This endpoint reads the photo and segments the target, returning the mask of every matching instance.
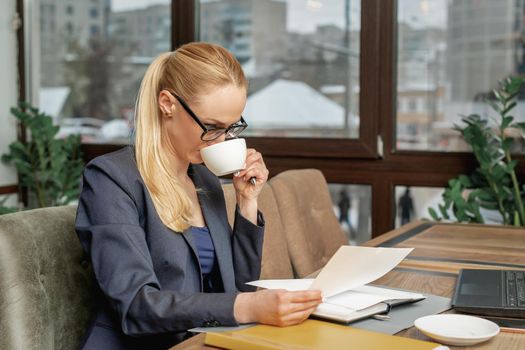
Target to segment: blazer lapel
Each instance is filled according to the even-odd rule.
[[[199,272],[200,278],[200,290],[203,291],[203,285],[202,272],[198,256],[198,253],[194,242],[193,237],[190,231],[190,227],[181,233],[177,233],[177,234],[181,234],[187,245],[190,247],[191,253],[196,264]]]
[[[191,249],[193,255],[196,261],[198,262],[198,254],[192,235],[190,231],[190,228],[188,228],[181,233],[184,239]],[[199,270],[200,268],[200,264],[198,264],[199,266]]]
[[[219,197],[214,193],[210,193],[209,184],[204,183],[201,176],[195,166],[190,165],[190,169],[189,173],[197,189],[198,199],[215,248],[215,252],[225,292],[236,291],[232,257],[231,240],[229,225],[225,227],[224,222],[217,214],[220,208],[220,203],[214,203],[213,199]]]

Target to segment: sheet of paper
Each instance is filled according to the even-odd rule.
[[[246,283],[247,284],[262,288],[269,289],[284,289],[290,291],[308,290],[315,279],[275,279],[273,280],[259,280]]]
[[[355,310],[361,310],[368,307],[387,300],[400,299],[414,299],[425,298],[422,294],[399,291],[391,289],[369,286],[361,286],[348,291],[343,292],[328,298],[325,298],[324,302],[330,304],[336,305]],[[291,291],[303,290],[307,290],[314,280],[312,279],[278,279],[276,280],[260,280],[246,283],[255,286],[268,289],[283,289]]]
[[[358,287],[362,286],[379,278],[391,270],[403,260],[414,248],[393,248],[371,247],[341,246],[338,250],[321,271],[310,287],[310,289],[317,289],[322,291],[324,297],[327,298],[342,292]]]
[[[424,298],[424,296],[420,294],[393,290],[392,289],[380,288],[369,286],[361,286],[345,292],[338,294],[326,299],[326,303],[334,304],[356,310],[361,310],[384,301],[396,299],[417,299]]]
[[[311,289],[319,289],[323,292],[323,296],[327,298],[351,289],[362,286],[379,278],[391,270],[403,260],[414,248],[393,248],[371,247],[341,246],[339,249],[320,272],[316,279],[293,279],[261,280],[249,282],[247,284],[269,289],[284,289],[292,291]]]

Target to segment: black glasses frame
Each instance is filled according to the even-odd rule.
[[[239,121],[231,125],[226,128],[211,128],[205,125],[197,116],[191,109],[183,99],[176,94],[168,90],[166,90],[174,97],[177,99],[184,109],[189,115],[200,127],[204,131],[199,138],[203,141],[211,141],[215,140],[225,134],[227,139],[235,138],[246,129],[248,125],[243,118],[242,114]],[[229,133],[235,128],[240,128],[231,136],[229,136]],[[216,134],[214,137],[210,137],[206,138],[206,135],[213,135]]]

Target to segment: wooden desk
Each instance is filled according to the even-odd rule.
[[[392,271],[373,283],[448,297],[452,297],[459,268],[525,269],[525,229],[518,229],[510,227],[479,225],[440,224],[420,221],[416,221],[362,244],[366,246],[404,247],[414,247],[414,251]],[[453,349],[499,349],[503,350],[520,349],[525,349],[525,334],[501,332],[498,336],[487,342],[471,347],[449,347]],[[217,349],[204,345],[204,334],[189,339],[170,350],[189,349]],[[397,335],[427,340],[429,339],[413,327],[407,330],[397,333]]]

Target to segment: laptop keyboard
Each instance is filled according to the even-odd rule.
[[[506,271],[506,275],[507,299],[507,307],[525,307],[525,272],[511,271]]]

